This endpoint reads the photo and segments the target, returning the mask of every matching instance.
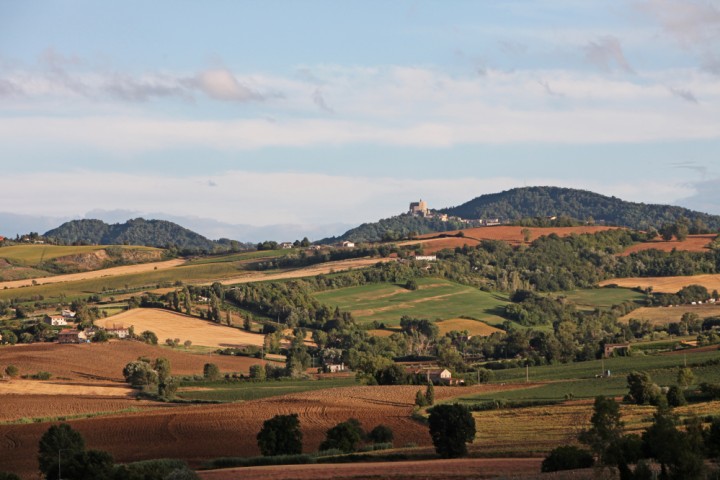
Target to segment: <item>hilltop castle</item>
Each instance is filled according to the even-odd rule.
[[[417,216],[425,218],[438,218],[442,221],[448,221],[448,214],[439,214],[429,209],[427,203],[421,199],[419,202],[410,202],[408,214],[413,216]]]

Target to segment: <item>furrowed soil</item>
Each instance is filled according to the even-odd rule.
[[[481,321],[459,318],[440,321],[435,324],[439,327],[440,336],[452,331],[467,331],[470,336],[488,336],[496,332],[503,332],[503,330],[491,326]]]
[[[260,455],[255,438],[264,421],[278,414],[298,413],[304,437],[304,451],[316,451],[329,428],[351,417],[357,417],[367,430],[381,423],[391,427],[395,436],[395,444],[402,445],[412,442],[422,446],[431,446],[431,441],[427,427],[411,419],[417,386],[357,386],[333,389],[332,395],[320,390],[233,404],[177,406],[155,410],[70,421],[71,426],[83,435],[89,448],[107,450],[119,462],[158,458],[182,458],[197,467],[204,460],[221,457]],[[47,423],[0,425],[0,471],[16,472],[26,478],[36,477],[38,440],[51,424]],[[508,384],[465,387],[437,387],[434,392],[437,400],[447,399],[460,395],[521,388],[525,386]]]
[[[271,466],[197,472],[203,480],[233,480],[239,478],[250,480],[273,479],[301,479],[305,480],[343,478],[348,479],[364,479],[391,478],[397,480],[441,479],[452,478],[489,478],[526,476],[537,476],[542,462],[542,458],[483,459],[473,458],[464,459],[366,463]]]
[[[52,374],[54,380],[59,377],[67,381],[82,381],[120,382],[125,386],[122,371],[125,365],[141,356],[151,358],[165,357],[170,360],[173,375],[202,375],[204,363],[215,363],[222,372],[248,372],[251,365],[258,363],[255,358],[190,353],[184,352],[182,347],[174,349],[150,345],[136,341],[124,340],[102,343],[80,344],[76,345],[68,344],[40,343],[0,347],[0,366],[14,365],[18,367],[21,375],[46,371]]]
[[[626,256],[638,252],[653,249],[669,252],[674,249],[680,251],[701,252],[705,252],[709,251],[709,244],[718,236],[713,233],[708,235],[689,235],[685,240],[681,241],[676,240],[668,241],[657,239],[647,242],[640,243],[627,248],[620,256]]]
[[[716,290],[720,290],[720,274],[706,274],[702,275],[663,277],[642,277],[620,278],[611,279],[600,282],[598,286],[616,285],[620,287],[631,288],[639,287],[643,289],[652,287],[654,292],[663,293],[676,293],[684,287],[690,285],[701,285],[707,288],[709,292]]]
[[[504,241],[513,245],[527,244],[542,236],[553,234],[563,237],[575,234],[590,234],[618,228],[616,227],[594,226],[564,227],[533,227],[511,226],[489,226],[437,233],[421,235],[417,239],[397,244],[402,246],[422,244],[424,254],[433,254],[445,248],[452,248],[461,247],[465,245],[474,246],[478,244],[483,240],[497,240]],[[525,242],[525,236],[523,232],[526,228],[530,231],[529,240]],[[459,232],[463,233],[464,237],[455,237]]]
[[[136,334],[149,330],[156,334],[161,343],[168,338],[174,339],[179,338],[181,344],[187,340],[191,340],[193,345],[221,348],[236,348],[243,345],[252,345],[259,346],[263,345],[264,335],[250,333],[242,330],[204,320],[168,310],[139,308],[129,310],[105,319],[97,320],[95,324],[102,327],[110,327],[114,325],[133,326]]]

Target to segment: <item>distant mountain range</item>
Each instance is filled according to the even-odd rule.
[[[526,187],[512,189],[499,193],[482,195],[459,206],[441,209],[438,212],[465,219],[499,219],[505,221],[516,221],[526,218],[564,216],[581,221],[592,220],[597,223],[622,226],[643,230],[652,227],[658,228],[667,223],[673,223],[682,216],[693,222],[702,222],[712,231],[720,230],[720,216],[695,211],[680,207],[629,202],[584,190],[554,187]],[[371,242],[394,236],[403,237],[412,232],[421,234],[451,230],[462,228],[462,224],[455,222],[442,222],[436,218],[425,218],[404,214],[371,223],[367,223],[349,230],[340,236],[323,239],[319,243],[329,243],[338,241]]]

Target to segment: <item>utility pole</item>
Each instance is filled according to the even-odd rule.
[[[529,363],[530,362],[526,361],[526,383],[529,383]]]

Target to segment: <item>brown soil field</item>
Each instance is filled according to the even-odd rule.
[[[20,374],[35,373],[41,371],[47,371],[53,374],[53,378],[61,377],[70,381],[83,380],[124,382],[121,371],[125,364],[142,356],[151,358],[164,357],[170,361],[173,374],[180,375],[189,375],[202,374],[204,363],[215,363],[222,372],[247,372],[250,366],[258,362],[254,358],[189,353],[180,348],[174,349],[150,345],[136,341],[123,340],[104,343],[95,343],[74,345],[70,344],[40,343],[0,347],[0,368],[12,364],[19,368]]]
[[[116,325],[133,326],[137,334],[147,330],[153,331],[162,343],[168,338],[179,338],[181,344],[186,340],[191,340],[193,345],[206,346],[220,348],[237,347],[241,345],[263,345],[264,335],[250,333],[239,329],[215,323],[168,310],[139,308],[129,310],[105,319],[97,320],[95,324],[102,327]]]
[[[704,252],[709,250],[709,244],[718,236],[713,233],[708,235],[690,235],[683,241],[679,241],[675,240],[669,241],[658,239],[634,245],[626,249],[621,255],[626,256],[632,253],[653,249],[669,252],[674,249],[680,251]]]
[[[171,408],[169,404],[166,406],[153,402],[126,397],[103,397],[85,396],[81,398],[73,398],[66,395],[38,395],[27,393],[20,395],[1,395],[2,408],[0,412],[0,422],[14,422],[36,418],[53,418],[83,415],[95,415],[103,413],[164,408]]]
[[[483,322],[479,321],[460,318],[450,319],[438,322],[435,323],[439,327],[440,335],[444,335],[448,332],[455,330],[456,331],[462,331],[467,330],[470,336],[488,336],[496,332],[503,332],[503,330],[490,326]]]
[[[688,312],[697,314],[701,319],[720,315],[720,304],[705,304],[701,305],[683,305],[671,307],[641,307],[620,318],[619,320],[626,323],[631,319],[635,319],[649,322],[653,325],[664,325],[674,322],[679,322],[684,314]]]
[[[197,472],[203,480],[231,480],[242,478],[247,480],[278,479],[301,479],[305,480],[343,478],[348,479],[391,478],[397,480],[439,479],[452,478],[472,479],[527,476],[535,477],[539,474],[542,458],[487,459],[483,458],[466,458],[464,459],[444,459],[420,461],[387,462],[342,464],[271,466]]]
[[[394,432],[396,446],[412,442],[426,447],[432,444],[426,427],[410,418],[418,386],[359,386],[334,389],[332,396],[321,390],[231,404],[186,406],[69,421],[71,425],[83,435],[89,448],[107,450],[119,462],[156,458],[182,458],[197,466],[204,460],[227,456],[254,456],[259,454],[255,438],[264,421],[278,414],[298,413],[303,432],[305,452],[315,451],[329,428],[351,417],[357,417],[368,430],[381,423],[389,426]],[[49,423],[0,425],[0,471],[12,471],[30,479],[37,468],[36,452],[39,439],[49,427]],[[436,387],[435,392],[436,399],[441,400],[461,395],[528,387],[521,385],[483,385],[468,387]]]
[[[693,284],[701,285],[707,288],[709,292],[716,290],[720,290],[720,274],[706,274],[704,275],[684,276],[662,277],[642,277],[620,278],[606,280],[599,283],[600,287],[614,284],[621,287],[630,288],[638,287],[643,288],[652,287],[654,292],[665,293],[676,293],[684,287]]]
[[[265,281],[283,280],[288,279],[307,277],[367,267],[381,262],[396,261],[396,259],[386,258],[361,258],[355,259],[335,261],[307,267],[275,273],[255,272],[249,272],[244,275],[227,279],[220,280],[221,284],[227,285]]]
[[[30,395],[80,396],[117,397],[129,397],[133,395],[135,391],[131,388],[117,384],[107,383],[100,384],[96,383],[68,383],[64,381],[48,380],[48,381],[13,379],[13,380],[0,382],[0,399],[9,394],[21,395],[25,394]]]
[[[490,226],[421,235],[415,240],[399,243],[400,246],[422,244],[424,254],[432,254],[445,248],[453,248],[468,245],[472,246],[476,245],[482,240],[500,240],[515,245],[526,244],[522,231],[527,227],[530,231],[530,242],[540,237],[554,233],[562,237],[574,234],[590,234],[613,229],[619,227],[593,226],[567,227],[545,227],[497,226]],[[432,238],[440,235],[455,235],[461,231],[464,233],[464,237],[454,237]]]
[[[3,282],[0,283],[0,289],[9,289],[29,286],[33,285],[34,280],[38,285],[58,283],[100,278],[110,276],[114,276],[141,273],[157,270],[162,270],[182,265],[186,261],[183,259],[174,259],[166,261],[116,267],[106,269],[41,278],[37,278],[33,280],[23,280]]]

